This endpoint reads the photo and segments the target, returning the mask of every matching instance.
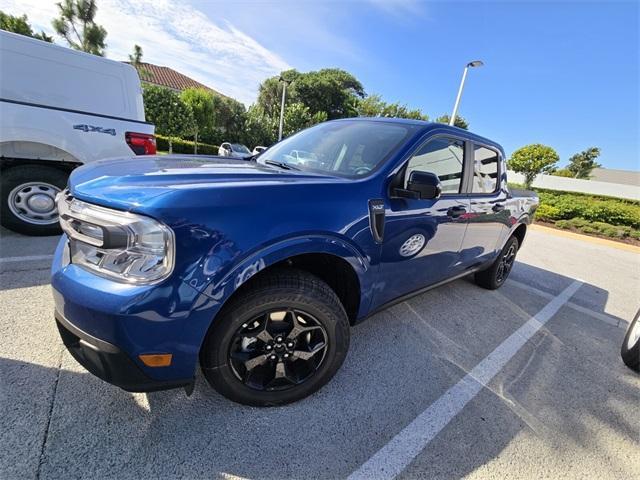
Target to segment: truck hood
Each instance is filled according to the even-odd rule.
[[[103,160],[89,164],[75,170],[69,179],[69,188],[72,195],[86,201],[125,210],[135,209],[140,206],[147,205],[172,192],[210,188],[212,189],[250,184],[261,185],[286,185],[294,183],[340,183],[345,181],[340,178],[298,171],[281,169],[244,160],[225,158],[186,156],[143,156],[131,158]]]

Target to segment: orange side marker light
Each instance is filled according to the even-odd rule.
[[[170,366],[172,361],[172,354],[140,354],[139,359],[148,367],[163,367]]]

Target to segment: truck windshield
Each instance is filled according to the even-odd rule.
[[[269,149],[259,157],[258,162],[265,163],[287,164],[300,170],[316,171],[342,177],[358,177],[365,176],[383,162],[409,135],[415,126],[359,120],[357,121],[344,121],[323,123],[302,131],[280,142]]]

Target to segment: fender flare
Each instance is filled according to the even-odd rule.
[[[370,260],[361,250],[348,240],[334,235],[318,234],[291,237],[277,241],[251,252],[238,261],[219,279],[214,278],[198,286],[196,279],[192,279],[189,284],[211,299],[218,309],[230,298],[233,293],[257,273],[277,263],[296,256],[306,254],[329,254],[346,261],[353,268],[360,283],[361,297],[367,286],[365,273],[371,268]]]
[[[526,229],[532,222],[531,218],[528,213],[525,212],[512,224],[509,230],[502,243],[501,249],[505,245],[509,238],[514,235],[515,231],[522,225],[524,225]]]

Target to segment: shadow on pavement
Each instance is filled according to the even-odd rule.
[[[28,260],[22,260],[23,257],[52,255],[58,242],[59,236],[33,237],[22,235],[0,227],[0,291],[44,285],[49,283],[49,273],[52,259]],[[11,261],[2,261],[2,259],[10,259]]]
[[[386,310],[352,330],[352,347],[343,368],[327,386],[310,398],[285,407],[260,409],[233,404],[213,391],[199,375],[195,393],[188,399],[182,390],[133,395],[106,384],[87,373],[78,373],[74,360],[65,352],[60,370],[0,357],[0,441],[3,446],[0,461],[3,478],[33,476],[40,466],[40,478],[151,477],[226,478],[230,475],[249,478],[343,478],[356,469],[549,301],[506,284],[504,291],[489,292],[467,281],[459,281],[424,294]],[[531,430],[563,453],[563,438],[590,450],[599,448],[592,438],[594,426],[614,432],[625,441],[637,441],[637,424],[628,413],[638,406],[637,380],[622,365],[617,353],[624,331],[564,308],[524,347],[491,384],[457,418],[466,420],[461,428],[445,428],[417,459],[410,472],[428,478],[461,478],[498,457],[523,430]],[[513,272],[520,282],[532,281],[554,295],[574,280],[520,263]],[[608,296],[599,295],[601,312]],[[518,476],[517,464],[510,473]],[[586,284],[581,289],[597,288]]]

